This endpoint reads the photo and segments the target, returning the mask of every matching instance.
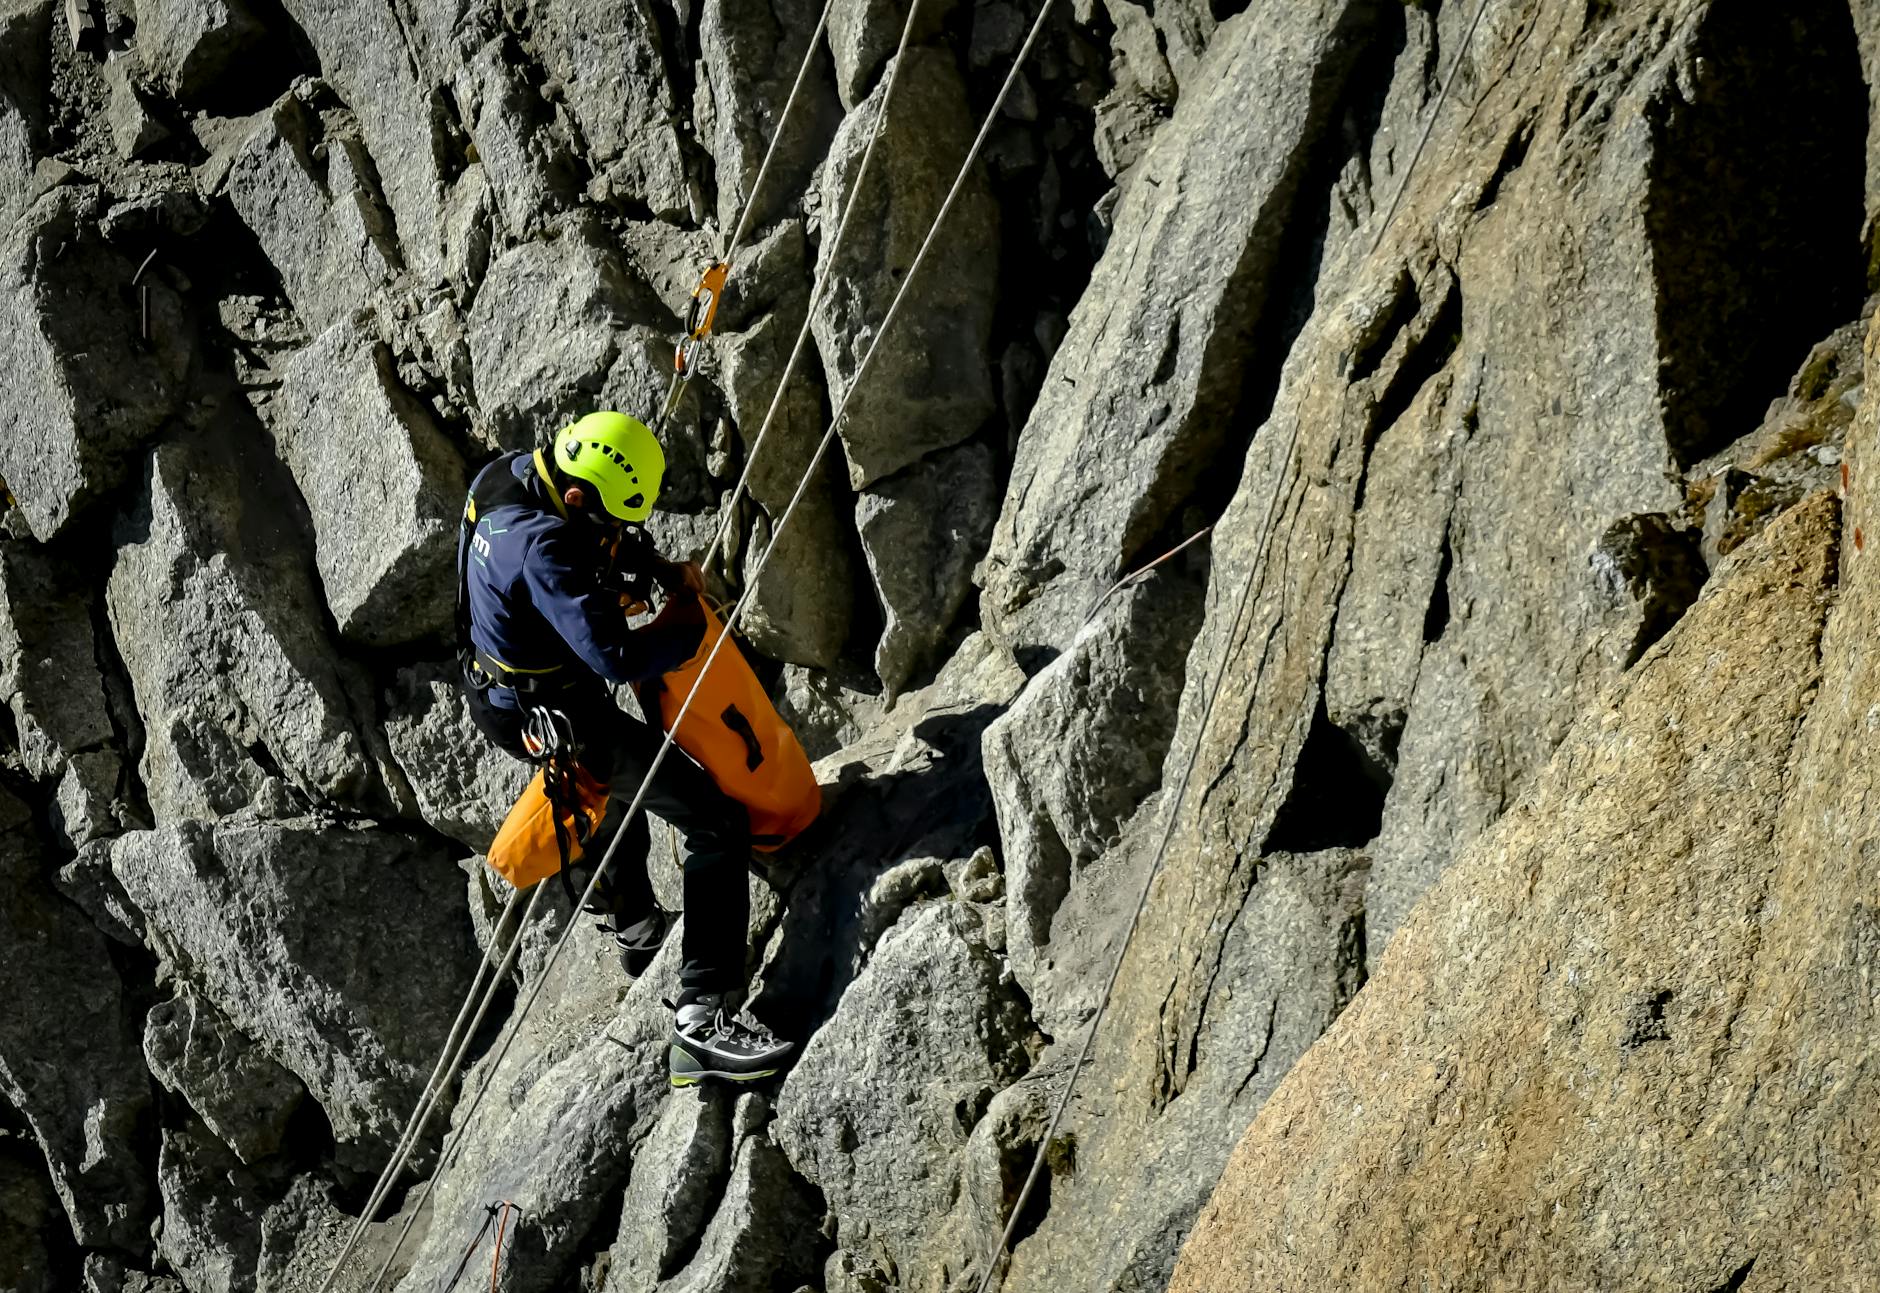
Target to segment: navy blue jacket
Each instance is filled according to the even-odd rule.
[[[702,622],[696,618],[668,623],[669,616],[638,630],[631,629],[622,610],[619,586],[603,583],[609,569],[597,530],[582,520],[566,520],[555,507],[530,455],[518,452],[495,460],[478,475],[481,484],[488,473],[508,471],[524,486],[518,502],[505,503],[477,516],[465,566],[471,642],[481,652],[517,670],[568,672],[571,683],[589,673],[615,684],[636,684],[665,674],[693,657],[702,637]],[[519,707],[514,690],[492,686],[488,701],[501,708]],[[655,559],[650,542],[622,544],[629,561]]]

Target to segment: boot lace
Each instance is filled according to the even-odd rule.
[[[749,1049],[762,1050],[773,1048],[779,1044],[775,1035],[763,1025],[742,1012],[733,1016],[720,1007],[705,1028],[706,1036],[712,1040],[720,1040]]]

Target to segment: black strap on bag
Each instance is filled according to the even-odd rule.
[[[545,796],[549,802],[561,864],[559,874],[571,907],[579,905],[573,878],[573,845],[579,843],[584,850],[592,838],[592,825],[582,807],[578,785],[579,747],[575,740],[571,721],[564,712],[544,706],[530,708],[524,734],[525,749],[542,770]]]
[[[765,756],[759,739],[749,720],[734,704],[722,711],[721,722],[744,742],[746,749],[748,771],[755,771],[762,765]]]

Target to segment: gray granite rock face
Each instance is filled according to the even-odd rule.
[[[662,1281],[677,1274],[679,1263],[700,1237],[727,1182],[731,1161],[730,1096],[712,1088],[667,1099],[657,1124],[635,1151],[632,1172],[623,1202],[620,1235],[613,1247],[605,1293],[655,1293]]]
[[[0,544],[0,700],[11,712],[15,743],[25,771],[33,778],[58,784],[58,830],[73,848],[119,828],[123,814],[123,743],[106,689],[91,602],[78,591],[77,573],[27,543]]]
[[[145,919],[150,946],[267,1058],[293,1074],[327,1113],[343,1157],[376,1171],[402,1130],[404,1114],[415,1105],[478,960],[455,866],[432,848],[385,829],[348,827],[328,819],[285,821],[232,820],[212,826],[195,822],[123,836],[112,848],[113,871]]]
[[[1175,574],[1165,574],[1114,596],[1078,634],[1064,654],[1031,680],[1017,701],[987,728],[982,747],[999,822],[1009,909],[1008,949],[1013,971],[1031,1001],[1034,1015],[1047,1032],[1060,1037],[1091,1007],[1102,979],[1089,971],[1101,952],[1086,944],[1093,934],[1105,945],[1111,929],[1081,920],[1085,894],[1057,921],[1072,893],[1112,879],[1117,870],[1089,870],[1121,839],[1125,825],[1161,783],[1164,759],[1173,738],[1189,646],[1200,621],[1201,600],[1194,586]]]
[[[825,431],[822,397],[813,347],[808,346],[790,383],[778,398],[778,389],[807,305],[806,293],[784,289],[784,300],[741,332],[726,335],[719,344],[723,388],[750,469],[749,492],[760,513],[744,546],[743,570],[747,572],[768,543],[773,519],[785,513]],[[853,610],[852,528],[844,514],[849,502],[834,464],[826,461],[799,503],[786,536],[768,560],[747,614],[753,641],[769,655],[797,664],[827,667],[839,658],[851,630]],[[801,273],[802,232],[790,226],[774,240],[790,245],[772,258],[794,260]]]
[[[468,341],[482,413],[494,440],[509,447],[528,448],[595,408],[653,410],[663,398],[671,359],[668,317],[649,289],[629,275],[598,231],[585,227],[515,248],[494,259],[468,318]]]
[[[982,174],[973,173],[950,214],[892,330],[884,335],[865,385],[849,403],[840,431],[852,487],[859,489],[976,434],[994,408],[989,350],[993,288],[998,272],[998,209]],[[830,261],[827,241],[818,269],[834,276],[832,288],[817,306],[813,326],[833,405],[848,396],[857,371],[965,156],[975,130],[959,72],[946,51],[918,47],[906,53],[871,167],[861,180],[848,237]],[[840,212],[857,184],[861,158],[888,93],[886,79],[843,121],[821,182],[823,211]]]
[[[462,461],[427,411],[396,377],[387,346],[341,323],[315,339],[290,362],[276,407],[274,435],[312,516],[316,564],[327,604],[342,635],[368,646],[389,646],[444,632],[451,620],[455,595],[455,551],[465,485]]]
[[[777,1141],[799,1172],[818,1186],[838,1223],[838,1238],[845,1248],[877,1255],[927,1288],[941,1286],[930,1275],[943,1267],[958,1269],[964,1254],[932,1251],[931,1233],[956,1196],[963,1147],[990,1100],[1028,1068],[1026,1014],[998,958],[986,946],[978,917],[945,900],[910,911],[883,939],[831,1018],[806,1046],[778,1096]]]
[[[161,277],[147,280],[150,342],[145,342],[142,299],[127,288],[139,265],[103,242],[96,229],[101,200],[97,190],[63,189],[45,196],[7,230],[0,230],[0,368],[15,375],[0,414],[0,472],[34,536],[44,542],[64,532],[87,507],[134,476],[140,448],[178,408],[194,348],[193,332],[179,294]]]
[[[147,502],[133,539],[120,549],[106,592],[113,634],[128,669],[148,736],[140,766],[152,809],[161,822],[221,816],[253,804],[337,802],[370,809],[390,806],[376,734],[363,733],[354,706],[359,681],[330,645],[291,503],[278,493],[240,488],[227,469],[208,464],[234,461],[264,476],[258,448],[229,438],[215,454],[208,445],[166,443],[147,460]]]
[[[718,229],[728,237],[751,196],[764,156],[779,131],[783,132],[772,174],[750,213],[753,229],[761,230],[792,210],[794,197],[820,162],[842,110],[831,85],[815,77],[806,89],[807,99],[787,122],[782,115],[798,65],[808,48],[820,8],[814,0],[702,0],[699,19],[701,66],[693,112],[698,137],[715,161]]]
[[[493,1199],[513,1199],[508,1293],[954,1293],[973,1288],[1035,1152],[1050,1166],[999,1293],[1162,1289],[1241,1133],[1266,1109],[1286,1123],[1255,1171],[1229,1169],[1203,1274],[1267,1258],[1253,1285],[1392,1287],[1423,1273],[1618,1288],[1662,1267],[1692,1289],[1861,1282],[1873,1237],[1848,1186],[1866,1172],[1866,881],[1871,407],[1861,351],[1873,262],[1876,14],[1831,0],[1490,4],[1354,0],[1242,6],[1112,0],[1054,12],[947,229],[752,599],[747,654],[817,756],[824,817],[786,852],[754,858],[743,1001],[801,1047],[795,1072],[757,1091],[672,1092],[664,1062],[686,920],[640,983],[587,916],[549,968],[570,903],[549,889],[445,1109],[468,1141],[390,1272],[407,1293],[440,1293]],[[0,0],[0,986],[25,1003],[0,1030],[0,1285],[107,1293],[243,1293],[320,1287],[510,894],[478,857],[527,775],[471,727],[448,660],[451,542],[465,469],[603,406],[654,416],[693,283],[730,235],[776,142],[698,378],[661,430],[670,460],[657,541],[690,558],[726,533],[712,591],[745,587],[1035,12],[1006,0],[926,0],[882,118],[905,5],[836,0],[793,113],[782,111],[822,0],[283,0]],[[1608,860],[1511,882],[1517,911],[1457,922],[1440,879],[1499,837]],[[1042,1132],[1168,826],[1175,830],[1065,1128]],[[1549,945],[1551,909],[1597,929],[1657,881],[1723,865],[1692,906],[1676,892],[1590,958]],[[1541,1140],[1580,1162],[1601,1206],[1511,1187],[1493,1148]],[[1491,1063],[1394,1072],[1395,1056],[1507,1041],[1466,1018],[1477,995],[1540,1040]],[[1609,991],[1610,1010],[1484,981],[1535,949]],[[1566,1057],[1619,1067],[1594,1120],[1532,1102]],[[363,1293],[406,1217],[375,1221],[335,1288]],[[669,908],[684,905],[675,832],[657,824],[650,879]],[[756,437],[802,320],[814,340],[761,452]],[[1117,578],[1208,526],[1212,536],[1085,619]],[[1552,807],[1523,816],[1563,737],[1586,730]],[[1626,1225],[1588,1245],[1528,1226],[1604,1210]],[[1729,632],[1686,656],[1677,644],[1728,592]],[[500,1064],[491,1040],[545,975],[544,992]],[[1707,1082],[1701,1131],[1680,1120],[1680,1072]],[[1573,1126],[1627,1130],[1621,1171]],[[1676,969],[1671,998],[1622,980],[1632,965]],[[1552,1006],[1619,1042],[1546,1034]],[[1743,1000],[1718,1046],[1702,1002]],[[1651,713],[1601,727],[1618,688]],[[1724,1236],[1685,1199],[1750,1217]],[[856,174],[875,123],[886,124],[872,179]],[[1457,1179],[1481,1208],[1436,1207]],[[1475,1091],[1449,1128],[1442,1096]]]
[[[320,87],[308,86],[303,94],[286,95],[269,112],[257,118],[251,133],[235,152],[224,183],[231,206],[262,247],[306,328],[317,333],[350,316],[397,273],[402,261],[390,217],[379,196],[374,159],[350,123],[343,118],[331,121],[319,111]]]
[[[576,0],[553,0],[537,8],[533,43],[549,75],[554,78],[584,144],[588,163],[596,174],[589,190],[620,206],[647,211],[663,220],[686,221],[704,217],[702,188],[693,177],[689,123],[683,120],[656,7],[644,0],[626,4],[597,24],[590,9]]]
[[[45,90],[53,5],[42,0],[28,0],[0,9],[0,158],[6,163],[0,166],[0,227],[9,227],[37,192],[34,165],[43,152],[45,124]]]
[[[1372,5],[1359,2],[1288,6],[1256,33],[1246,24],[1223,36],[1202,85],[1140,163],[1140,180],[1125,186],[1108,249],[1072,319],[1020,440],[983,580],[987,627],[1018,645],[1062,647],[1103,588],[1157,551],[1152,546],[1229,445],[1250,348],[1264,315],[1291,307],[1283,299],[1285,233],[1292,221],[1306,219],[1302,163],[1336,127],[1340,91],[1359,66]]]
[[[305,1090],[297,1078],[268,1057],[206,998],[185,986],[173,998],[154,1007],[145,1020],[143,1054],[152,1074],[164,1087],[183,1096],[207,1128],[244,1163],[252,1163],[278,1150]]]
[[[370,0],[289,0],[284,9],[312,45],[322,76],[356,116],[360,137],[370,156],[398,234],[398,258],[427,281],[437,276],[441,265],[441,211],[457,151],[451,111],[433,76],[419,63],[418,36],[399,9]],[[425,27],[434,21],[450,22],[459,12],[439,6],[414,15]]]

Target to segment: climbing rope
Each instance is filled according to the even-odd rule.
[[[1162,565],[1212,533],[1214,527],[1209,524],[1166,552],[1119,579],[1106,590],[1091,607],[1080,623],[1080,627],[1087,625],[1114,594],[1122,590],[1139,584]]]
[[[490,1289],[492,1293],[497,1293],[499,1279],[504,1251],[504,1242],[507,1224],[511,1213],[521,1211],[513,1203],[505,1201],[502,1206],[502,1213],[498,1224],[492,1259]]]
[[[1262,572],[1287,481],[1285,469],[1293,462],[1301,423],[1295,419],[1285,439],[1260,528],[1259,539],[1236,603],[1190,749],[1172,797],[1165,800],[1164,826],[1107,980],[1053,1113],[1034,1151],[1033,1158],[995,1250],[989,1257],[976,1293],[988,1293],[1039,1179],[1047,1154],[1085,1068],[1155,882],[1164,863],[1208,731],[1222,693],[1229,664]],[[1475,16],[1440,91],[1403,179],[1366,257],[1374,256],[1401,203],[1485,11],[1489,0],[1479,0]]]
[[[737,521],[737,506],[746,495],[754,468],[772,429],[786,392],[807,349],[817,308],[834,279],[838,254],[846,241],[852,217],[860,204],[860,199],[889,110],[921,1],[912,0],[885,83],[881,102],[834,235],[823,258],[826,269],[815,276],[802,323],[759,430],[746,456],[746,462],[733,490],[721,509],[721,523],[700,565],[706,571],[728,545]],[[726,633],[734,631],[727,621]]]
[[[757,199],[787,132],[787,128],[826,30],[835,0],[826,0],[808,45],[757,173],[741,207],[728,242],[721,241],[717,258],[704,270],[688,304],[682,336],[674,351],[674,374],[657,421],[661,424],[675,413],[694,370],[697,353],[714,328],[719,305],[736,256],[753,217]]]
[[[532,917],[544,887],[538,884],[529,898],[501,966],[485,981],[485,975],[522,898],[522,890],[512,893],[488,941],[476,975],[419,1102],[352,1231],[321,1286],[321,1293],[331,1289],[346,1261],[363,1238],[426,1127],[438,1103],[517,959],[522,941],[518,932]]]
[[[836,409],[790,500],[775,525],[771,540],[757,559],[721,633],[709,651],[699,676],[702,682],[748,606],[763,573],[815,477],[818,466],[834,442],[842,420],[929,255],[940,230],[970,178],[1024,64],[1039,37],[1056,0],[1046,1],[1018,54],[928,232],[906,273],[853,377],[849,389]],[[494,1084],[502,1063],[573,934],[577,921],[571,916],[519,1009],[510,1018],[489,1066],[489,1075],[473,1096],[432,1177],[421,1188],[396,1241],[372,1284],[375,1293],[382,1288],[435,1182],[455,1165],[481,1102]],[[685,696],[623,818],[629,820],[641,809],[649,787],[673,747],[672,733],[680,728],[698,692],[698,683]],[[591,876],[582,900],[584,905],[605,876],[622,835],[617,833]],[[903,49],[913,22],[915,5],[903,30]],[[888,107],[884,95],[883,118]]]
[[[749,226],[758,193],[764,185],[824,33],[834,2],[827,0],[801,62],[792,89],[779,116],[778,126],[743,205],[731,238],[717,262],[707,270],[695,292],[675,361],[677,370],[662,419],[670,415],[689,375],[688,366],[694,349],[710,332],[731,264]],[[737,504],[747,492],[752,471],[780,407],[784,393],[801,360],[810,331],[810,321],[832,274],[826,273],[815,278],[805,319],[761,428],[746,457],[746,465],[724,507],[724,519],[701,565],[707,570],[727,543],[735,521]],[[321,1289],[327,1292],[403,1169],[444,1088],[435,1072],[433,1079],[348,1242]],[[876,118],[830,248],[828,263],[833,270],[835,255],[844,242],[885,121],[920,0],[913,0],[884,90],[882,106]],[[508,967],[492,979],[476,1016],[479,1025],[485,1016]],[[470,1039],[466,1036],[452,1055],[452,1043],[446,1042],[447,1071],[454,1074]],[[731,635],[739,631],[735,617],[724,617],[724,634]],[[524,924],[532,914],[541,891],[539,887],[530,900]],[[467,1011],[478,990],[474,983],[462,1010]],[[664,758],[663,744],[654,771]],[[520,894],[511,897],[510,908],[514,905]],[[691,703],[689,694],[681,716]]]

